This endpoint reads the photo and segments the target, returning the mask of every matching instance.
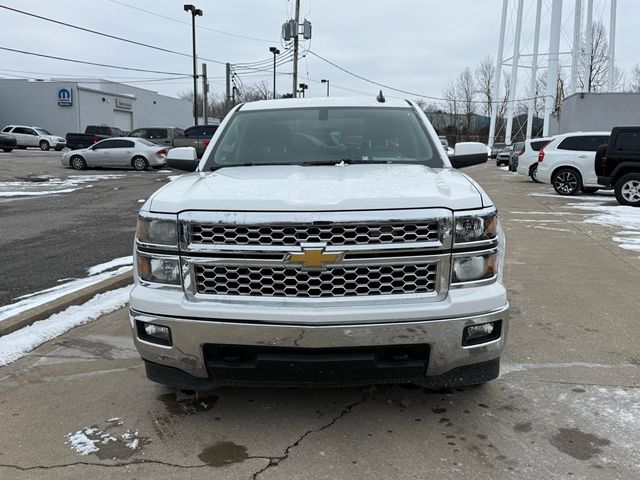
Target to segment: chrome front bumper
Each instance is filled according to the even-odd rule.
[[[308,349],[411,345],[419,344],[428,345],[430,351],[425,374],[428,378],[443,375],[456,368],[479,364],[498,359],[501,355],[508,331],[509,305],[499,309],[472,316],[388,323],[313,326],[303,325],[222,321],[212,319],[189,319],[152,315],[130,310],[130,323],[136,346],[142,358],[147,362],[177,369],[191,376],[203,379],[210,377],[202,347],[207,344],[266,347],[283,347]],[[492,322],[502,320],[500,337],[490,342],[471,346],[462,346],[463,329],[470,325]],[[136,321],[170,327],[173,346],[163,346],[140,339],[136,327]]]

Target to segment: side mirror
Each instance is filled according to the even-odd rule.
[[[169,150],[167,157],[167,165],[172,168],[185,171],[192,172],[196,170],[199,163],[196,150],[194,147],[180,147]]]
[[[487,162],[488,158],[487,147],[483,144],[479,142],[462,142],[456,144],[454,148],[454,154],[448,158],[454,168],[462,168]]]

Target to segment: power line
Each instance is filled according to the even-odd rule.
[[[396,88],[388,85],[377,82],[357,74],[346,69],[308,49],[308,53],[344,72],[352,76],[364,81],[386,89],[422,98],[439,101],[447,101],[452,100],[439,97],[431,96]],[[537,97],[513,99],[513,102],[517,102],[544,97],[544,94]],[[471,100],[471,103],[486,104],[486,101],[482,100]],[[469,100],[460,99],[456,99],[456,101],[462,102],[466,102]],[[499,100],[494,103],[504,103]],[[508,99],[505,103],[512,103]]]
[[[196,28],[209,31],[220,34],[244,39],[263,42],[268,43],[274,43],[274,40],[269,40],[256,37],[247,36],[224,31],[210,28],[202,25],[197,25]],[[163,15],[131,5],[121,2],[117,0],[109,0],[112,2],[128,8],[132,9],[152,15],[161,18],[172,21],[176,23],[191,25],[190,22],[184,21],[179,20],[168,16]]]
[[[168,53],[174,54],[191,58],[192,54],[185,53],[156,46],[121,37],[94,30],[76,25],[45,17],[32,13],[10,7],[4,5],[0,5],[0,8],[35,18],[67,27],[105,37],[148,48]],[[210,62],[224,65],[227,62],[200,57],[201,60],[205,60]]]
[[[189,75],[184,73],[161,71],[120,66],[79,60],[55,56],[32,52],[0,46],[0,50],[2,50],[29,55],[69,62],[104,67],[125,70],[159,74],[180,76],[183,77]]]

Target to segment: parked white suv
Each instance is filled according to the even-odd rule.
[[[598,184],[595,169],[595,154],[599,146],[608,143],[610,132],[575,132],[558,135],[549,143],[540,150],[536,177],[538,181],[552,184],[556,192],[561,195],[574,195],[581,191],[585,193],[593,193],[603,186]]]
[[[10,125],[3,128],[1,133],[10,134],[16,138],[17,142],[17,148],[38,147],[43,151],[47,151],[52,148],[59,151],[66,147],[66,142],[65,138],[54,135],[40,127],[16,125]]]
[[[521,175],[529,176],[533,181],[537,182],[537,169],[540,150],[551,141],[553,140],[553,136],[546,138],[539,138],[526,140],[524,143],[523,153],[519,155],[518,162],[517,173]]]
[[[333,385],[387,383],[415,383],[435,388],[483,383],[498,376],[499,362],[507,334],[509,305],[501,277],[504,242],[495,205],[477,183],[454,168],[487,162],[486,146],[473,142],[455,145],[455,154],[448,158],[429,120],[416,104],[406,101],[332,97],[257,101],[239,105],[227,115],[214,136],[195,172],[180,177],[153,194],[140,209],[134,250],[135,284],[130,297],[130,323],[136,347],[144,360],[148,379],[178,388],[203,391],[221,385]],[[194,147],[170,149],[167,159],[170,166],[189,168],[197,157]]]

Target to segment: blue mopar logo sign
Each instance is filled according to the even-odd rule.
[[[57,99],[59,107],[60,106],[71,106],[72,104],[72,97],[71,90],[66,88],[62,88],[58,90]]]

